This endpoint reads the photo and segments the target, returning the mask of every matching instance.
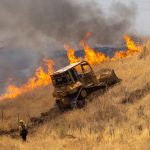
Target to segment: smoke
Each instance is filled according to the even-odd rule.
[[[136,15],[136,10],[134,5],[127,6],[121,3],[113,3],[108,11],[107,15],[103,11],[100,5],[97,0],[91,0],[93,1],[86,0],[78,1],[74,2],[73,0],[0,0],[0,48],[0,57],[0,82],[4,85],[9,77],[14,77],[19,82],[25,77],[32,73],[33,69],[38,63],[43,56],[49,56],[57,50],[63,48],[64,43],[70,43],[76,46],[79,42],[84,36],[87,32],[91,32],[93,36],[92,41],[96,43],[104,45],[111,44],[115,44],[122,39],[123,35],[131,31]]]
[[[50,45],[50,43],[55,47],[56,42],[60,44],[59,46],[61,46],[65,43],[71,42],[77,44],[77,42],[82,39],[87,32],[91,32],[94,36],[97,41],[102,44],[107,44],[114,43],[122,37],[126,33],[131,29],[131,25],[134,23],[136,14],[136,9],[134,4],[127,6],[121,3],[112,3],[111,8],[107,11],[111,12],[106,15],[102,10],[97,0],[92,0],[92,2],[87,0],[75,2],[72,0],[25,0],[0,0],[0,29],[4,33],[0,35],[4,38],[3,42],[8,41],[13,44],[24,46],[34,47],[36,46],[42,48]]]
[[[36,0],[36,4],[34,1],[30,6],[29,15],[29,21],[34,27],[36,29],[47,35],[55,40],[59,41],[63,43],[70,42],[75,43],[82,39],[86,32],[91,32],[99,43],[104,44],[114,43],[121,38],[124,34],[130,30],[130,28],[134,21],[135,15],[135,10],[134,4],[128,7],[120,3],[114,3],[110,9],[110,15],[106,16],[101,9],[98,1],[92,0],[85,3],[81,2],[75,3],[70,0],[46,0],[42,1],[40,0]]]

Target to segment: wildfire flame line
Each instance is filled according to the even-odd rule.
[[[102,63],[109,59],[109,57],[104,54],[100,52],[95,52],[94,49],[93,49],[87,44],[85,39],[88,39],[86,38],[83,40],[81,41],[81,45],[84,49],[85,55],[83,59],[84,59],[84,60],[88,61],[91,65]],[[133,40],[132,42],[132,40],[127,34],[124,38],[127,46],[127,51],[120,51],[116,52],[113,58],[110,59],[115,60],[121,58],[125,58],[131,56],[135,53],[139,52],[142,48],[142,46],[137,46]],[[80,62],[78,61],[82,60],[81,58],[77,58],[75,55],[75,50],[72,48],[68,46],[67,48],[65,47],[68,52],[68,57],[70,64],[77,62]],[[88,35],[89,37],[89,34]]]
[[[51,82],[50,75],[53,71],[54,62],[52,60],[44,59],[43,62],[44,60],[46,67],[47,65],[48,70],[46,73],[43,68],[41,66],[36,69],[35,74],[33,77],[28,80],[26,84],[25,84],[20,87],[15,86],[17,85],[9,85],[7,89],[6,93],[0,96],[0,100],[5,99],[12,99],[17,97],[27,92],[39,87],[49,85]]]
[[[47,72],[45,72],[43,68],[41,66],[36,69],[35,74],[33,77],[28,80],[26,84],[25,84],[20,87],[15,86],[17,85],[13,85],[13,84],[8,86],[6,93],[0,96],[0,100],[7,99],[13,99],[27,92],[37,88],[43,86],[49,85],[51,83],[50,74],[54,71],[53,66],[54,68],[54,63],[53,61],[48,59],[43,59],[44,62],[47,67]],[[86,43],[87,37],[88,39],[91,35],[89,32],[80,43],[84,50],[85,55],[84,58],[77,58],[75,55],[75,50],[71,47],[68,45],[66,45],[64,46],[67,51],[68,59],[70,63],[70,64],[82,61],[83,59],[89,62],[91,65],[103,63],[110,58],[104,54],[100,52],[96,52]],[[142,48],[142,46],[137,46],[127,34],[124,38],[125,38],[126,43],[127,47],[127,51],[120,51],[116,52],[113,58],[110,59],[115,60],[117,60],[116,59],[129,57],[135,53],[139,52]]]

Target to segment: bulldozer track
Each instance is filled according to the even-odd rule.
[[[122,104],[131,103],[133,103],[140,99],[144,97],[148,94],[149,94],[150,90],[150,83],[147,83],[145,86],[140,89],[135,90],[132,92],[127,94],[127,96],[124,96],[126,97],[122,99]]]

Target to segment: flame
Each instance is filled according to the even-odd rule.
[[[70,64],[76,63],[82,61],[82,58],[76,58],[75,54],[75,50],[71,47],[68,45],[66,45],[64,46],[67,51],[67,54]]]
[[[125,58],[131,56],[136,53],[140,51],[141,51],[142,47],[143,46],[137,46],[133,40],[132,40],[130,36],[126,35],[124,37],[127,47],[128,50],[126,51],[122,51],[116,52],[114,58],[112,59],[117,58]]]
[[[95,52],[94,49],[93,49],[86,43],[87,42],[83,40],[82,39],[81,44],[84,49],[85,55],[83,59],[87,61],[92,65],[101,63],[105,61],[107,61],[105,60],[109,57],[104,56],[106,55],[100,52]],[[75,50],[68,45],[65,45],[65,49],[67,50],[67,53],[70,64],[71,64],[82,61],[82,58],[79,57],[78,59],[75,55]]]
[[[5,99],[13,99],[27,92],[42,86],[45,86],[51,83],[50,75],[54,70],[53,71],[54,62],[52,60],[44,59],[45,65],[46,65],[48,70],[47,71],[46,73],[43,68],[41,66],[36,69],[35,74],[35,75],[28,80],[26,84],[25,84],[20,87],[15,86],[17,85],[9,85],[7,89],[6,93],[0,96],[0,100]]]
[[[118,51],[118,53],[117,51],[112,59],[113,60],[115,60],[117,58],[125,58],[129,55],[126,54],[128,53],[124,51]]]
[[[47,71],[45,72],[43,68],[41,66],[37,68],[33,77],[28,80],[26,84],[25,84],[20,87],[15,86],[17,85],[13,85],[13,84],[8,86],[7,91],[6,93],[0,96],[0,100],[5,99],[11,99],[15,98],[20,95],[37,88],[43,86],[49,85],[51,83],[50,74],[54,71],[53,66],[54,66],[54,62],[52,60],[44,59],[44,62],[47,67]],[[84,58],[84,60],[88,61],[91,65],[103,63],[110,58],[104,54],[100,52],[96,52],[88,45],[86,41],[91,35],[92,34],[88,33],[87,34],[81,42],[81,46],[85,49],[84,50],[85,55],[83,59],[81,57],[77,58],[75,55],[75,50],[71,47],[69,45],[65,45],[65,49],[67,50],[68,59],[70,63],[70,64],[82,61]],[[120,51],[116,52],[112,60],[115,60],[119,58],[126,58],[133,55],[133,54],[138,52],[141,51],[142,47],[143,46],[137,46],[133,40],[128,35],[124,36],[127,47],[127,51]]]
[[[137,46],[134,42],[135,41],[131,41],[133,40],[127,35],[124,37],[125,39],[128,50],[127,52],[129,56],[130,55],[131,55],[135,53],[140,51],[141,50],[141,46]]]
[[[107,57],[105,56],[106,55],[100,52],[95,52],[94,49],[91,48],[86,42],[87,41],[82,40],[81,42],[81,46],[82,45],[84,49],[85,55],[84,59],[90,63],[92,65],[101,63],[107,60]]]
[[[87,61],[92,65],[102,63],[109,59],[110,58],[101,52],[95,52],[94,49],[93,49],[88,45],[86,41],[91,35],[90,33],[87,33],[83,40],[81,41],[81,45],[84,49],[85,55],[83,59]],[[124,37],[127,47],[127,51],[120,51],[116,52],[113,58],[111,59],[114,60],[115,60],[119,58],[126,58],[133,55],[135,53],[139,52],[142,48],[142,46],[137,46],[133,40],[132,40],[130,36],[126,35]],[[69,46],[67,45],[65,45],[65,48],[68,52],[68,57],[70,64],[78,62],[82,60],[82,58],[77,58],[75,55],[75,50]]]

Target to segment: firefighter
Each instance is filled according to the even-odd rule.
[[[19,123],[19,128],[20,136],[21,136],[23,141],[24,141],[25,143],[26,139],[28,132],[27,127],[24,121],[22,120],[20,120]]]

